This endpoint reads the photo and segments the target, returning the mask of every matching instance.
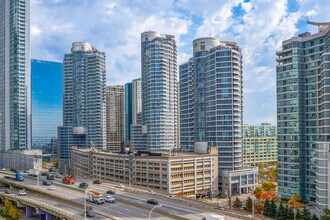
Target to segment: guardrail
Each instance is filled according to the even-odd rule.
[[[79,218],[75,215],[71,213],[47,204],[42,203],[34,200],[23,197],[17,196],[18,195],[0,193],[1,196],[9,199],[10,200],[18,201],[23,203],[32,207],[35,207],[52,214],[59,217],[72,220],[78,220],[81,218]]]

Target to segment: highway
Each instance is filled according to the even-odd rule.
[[[130,192],[123,189],[115,188],[115,184],[108,183],[96,184],[86,181],[89,185],[89,188],[100,192],[105,195],[107,190],[112,189],[116,191],[116,195],[112,195],[117,199],[116,203],[106,203],[101,205],[97,205],[92,203],[86,203],[91,206],[92,206],[95,212],[100,214],[103,216],[108,216],[112,218],[120,220],[129,219],[136,220],[138,219],[147,220],[150,211],[154,206],[146,202],[148,198],[153,198],[157,199],[161,207],[155,209],[151,216],[151,219],[156,220],[164,220],[173,219],[156,212],[157,210],[177,216],[193,220],[200,220],[208,214],[211,214],[209,210],[194,206],[189,206],[189,204],[171,199],[161,196],[150,195],[143,193]],[[62,195],[80,202],[84,202],[84,192],[64,186],[53,184],[56,189],[56,192]],[[37,185],[36,179],[25,178],[24,184]],[[238,218],[227,216],[223,213],[220,214],[224,215],[226,220],[238,220]],[[77,187],[82,180],[78,180],[74,187]],[[47,189],[49,187],[43,186],[40,182],[40,187]],[[54,180],[60,182],[62,179],[56,179]],[[43,179],[46,177],[42,177],[39,179]],[[214,214],[219,214],[217,210],[217,213],[212,213]],[[144,192],[144,189],[139,191]]]
[[[80,182],[86,182],[89,184],[89,188],[100,192],[103,194],[110,189],[117,191],[114,196],[117,200],[121,200],[123,202],[118,207],[113,210],[115,213],[114,217],[119,219],[122,217],[128,217],[131,219],[148,219],[149,210],[147,212],[143,209],[139,209],[127,204],[125,201],[142,206],[151,210],[153,207],[153,205],[146,203],[147,199],[154,198],[163,206],[157,209],[165,212],[188,219],[193,220],[200,220],[208,214],[212,213],[208,210],[189,206],[185,203],[181,203],[174,200],[163,197],[154,196],[143,193],[134,193],[123,190],[125,189],[121,189],[115,188],[116,184],[107,183],[97,184],[93,184],[92,181],[84,181],[78,179],[76,184],[77,188]],[[158,219],[170,219],[166,217],[161,217],[153,211],[152,218]],[[95,211],[101,210],[102,211],[107,211],[98,205],[94,205]],[[227,216],[226,215],[225,220],[238,220],[238,218]],[[139,191],[145,192],[145,190],[141,190]],[[120,202],[115,202],[118,204]]]
[[[99,205],[93,203],[87,202],[87,204],[93,207],[94,212],[98,213],[104,217],[98,216],[92,218],[94,219],[109,219],[106,217],[110,217],[114,219],[121,220],[129,219],[133,220],[137,220],[139,219],[144,220],[148,220],[149,213],[151,209],[143,209],[117,201],[116,203],[107,203]],[[84,192],[72,189],[70,187],[53,184],[54,189],[55,187],[55,192],[70,199],[77,201],[84,202]],[[160,215],[153,211],[151,219],[156,220],[170,220],[173,218],[166,217]],[[25,179],[22,183],[30,185],[37,185],[36,179],[30,179],[30,177]],[[40,181],[40,188],[47,190],[50,186],[43,186]],[[82,216],[83,210],[79,210]],[[65,206],[63,203],[62,205],[58,207]],[[39,179],[44,179],[44,176]],[[41,201],[44,200],[41,196]],[[77,188],[79,186],[76,184]],[[90,189],[95,189],[94,187]],[[50,181],[53,182],[55,181]]]

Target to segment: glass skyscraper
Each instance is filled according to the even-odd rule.
[[[0,3],[0,150],[22,150],[31,148],[31,109],[30,64],[30,0],[2,0]]]
[[[59,168],[64,171],[64,165],[68,163],[70,147],[77,143],[86,147],[93,147],[102,149],[106,149],[106,111],[105,107],[106,101],[106,80],[105,57],[105,53],[99,51],[88,42],[76,42],[72,44],[71,52],[65,55],[63,64],[64,68],[64,83],[63,106],[63,126],[58,128],[58,137],[59,149],[58,153],[59,161]],[[85,135],[85,143],[82,144],[81,139]]]
[[[141,79],[140,78],[132,80],[132,82],[125,84],[125,111],[126,129],[125,127],[126,133],[126,140],[129,141],[131,137],[130,126],[137,123],[137,114],[141,112],[142,111],[141,84]]]
[[[230,183],[225,181],[230,172],[236,170],[241,170],[243,163],[242,146],[243,116],[242,57],[240,48],[234,42],[222,41],[216,38],[210,37],[206,37],[197,39],[193,41],[193,57],[187,62],[179,66],[180,82],[180,140],[181,148],[192,152],[196,143],[203,142],[210,146],[217,146],[219,149],[219,188],[224,192]],[[254,186],[254,174],[251,170],[251,186]],[[248,184],[246,184],[244,190],[246,191]],[[236,188],[242,187],[241,185]]]
[[[51,142],[51,139],[57,136],[57,127],[62,125],[62,120],[63,102],[62,98],[63,86],[63,67],[62,63],[40,60],[31,59],[31,64],[32,93],[32,143],[33,147],[39,147]]]
[[[172,149],[177,147],[178,111],[178,107],[177,102],[178,98],[177,91],[177,52],[176,43],[173,35],[166,34],[162,34],[152,31],[148,31],[141,34],[141,66],[142,76],[141,81],[142,103],[142,130],[146,137],[146,149]]]
[[[127,141],[130,141],[131,135],[130,131],[130,127],[132,123],[132,83],[130,82],[125,84],[125,137]]]
[[[280,198],[289,199],[296,194],[300,194],[305,202],[317,202],[318,207],[324,208],[327,205],[329,209],[329,167],[326,160],[326,156],[325,152],[329,152],[330,130],[330,123],[329,119],[330,115],[330,50],[329,46],[330,42],[330,23],[317,23],[311,22],[310,24],[318,26],[318,33],[312,34],[307,32],[283,41],[281,51],[275,52],[278,56],[277,60],[277,113],[278,135],[278,193]]]

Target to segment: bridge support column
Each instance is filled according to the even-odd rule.
[[[47,213],[46,214],[46,220],[53,220],[53,216],[51,214]]]
[[[26,217],[30,218],[31,216],[32,218],[32,212],[31,207],[27,206],[26,206]]]

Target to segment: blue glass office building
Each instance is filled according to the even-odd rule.
[[[57,137],[57,127],[62,125],[62,90],[63,84],[62,63],[40,60],[36,60],[32,59],[31,62],[32,94],[32,140],[33,146],[41,146],[45,144],[50,142],[51,138]]]
[[[130,126],[132,123],[132,83],[126,83],[125,86],[125,118],[126,136],[126,140],[129,141],[130,141]]]

